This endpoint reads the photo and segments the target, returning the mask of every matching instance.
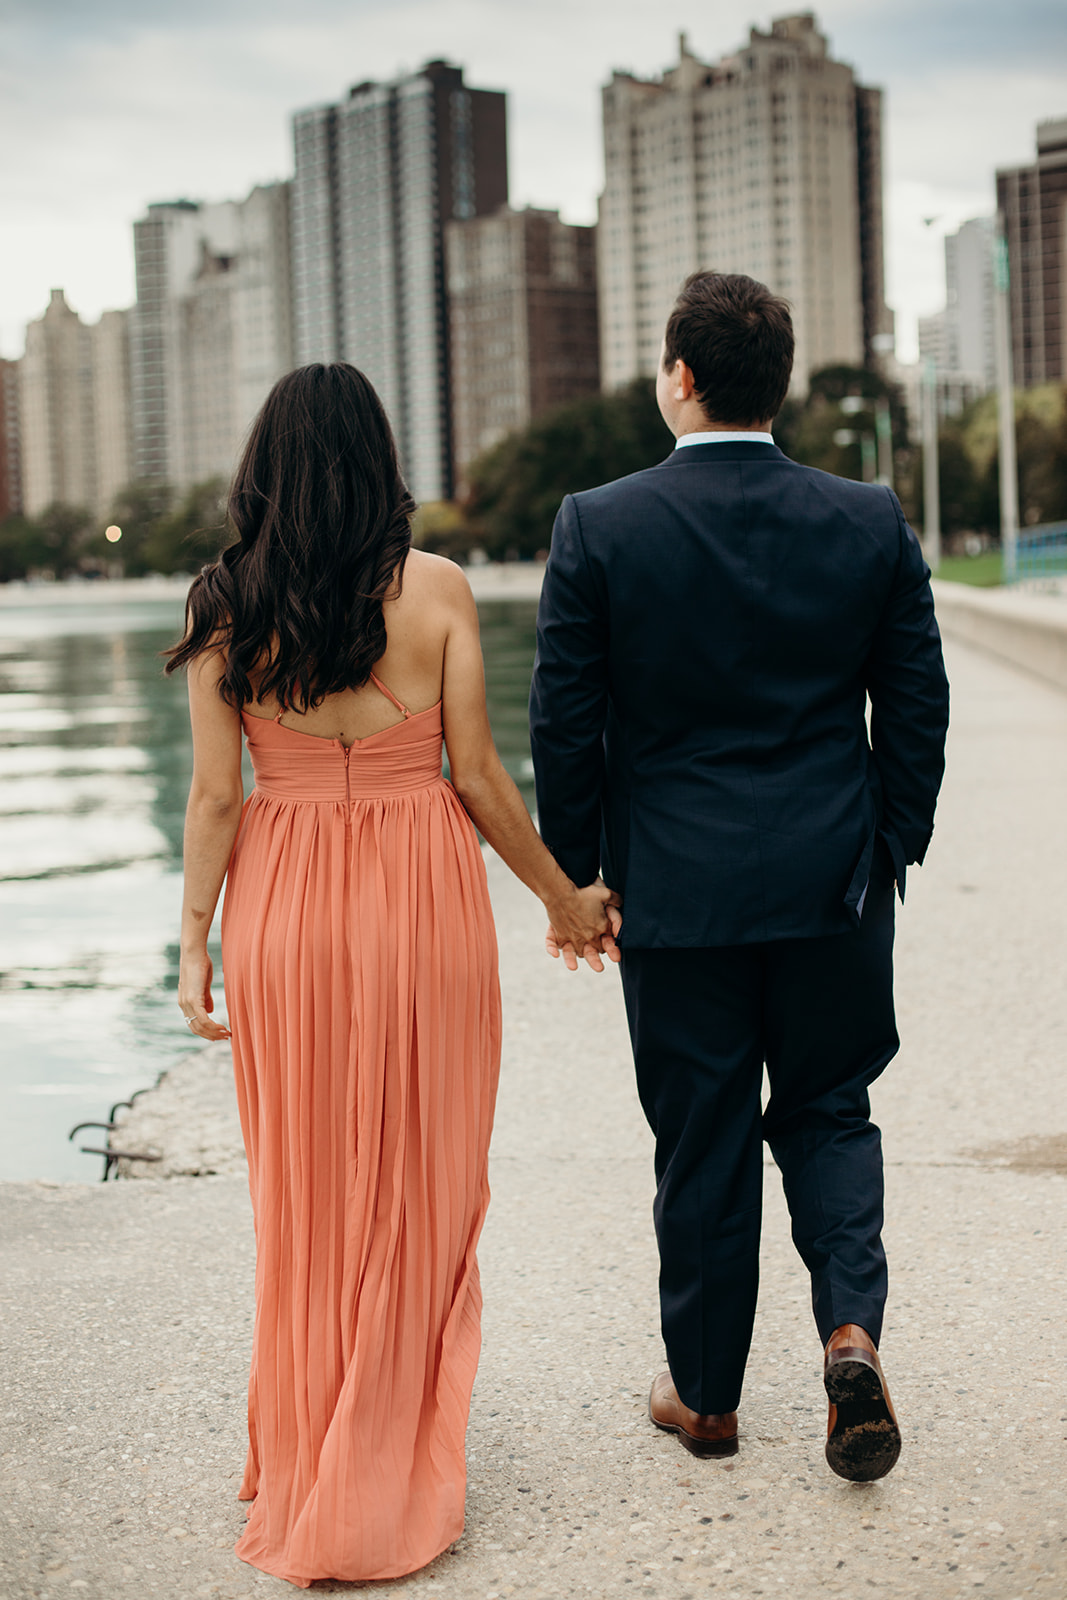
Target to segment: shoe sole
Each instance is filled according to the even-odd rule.
[[[877,1480],[890,1472],[900,1455],[901,1439],[899,1429],[890,1412],[879,1373],[872,1365],[860,1360],[847,1358],[831,1364],[824,1376],[825,1391],[837,1411],[834,1429],[827,1441],[825,1453],[828,1464],[835,1474],[849,1481],[866,1482]]]
[[[660,1422],[655,1417],[649,1404],[648,1412],[650,1420],[656,1428],[663,1432],[677,1436],[686,1449],[695,1456],[702,1459],[728,1457],[738,1453],[738,1436],[734,1435],[721,1440],[703,1440],[691,1435],[679,1425]]]

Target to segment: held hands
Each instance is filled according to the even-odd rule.
[[[191,1033],[207,1041],[216,1041],[231,1038],[231,1033],[228,1028],[214,1021],[209,1014],[213,1009],[211,990],[213,975],[213,965],[205,947],[192,952],[183,952],[181,956],[178,993],[178,1003]]]
[[[546,905],[550,920],[545,940],[546,952],[556,960],[561,954],[568,970],[577,971],[580,955],[595,972],[604,971],[602,954],[615,963],[621,959],[616,939],[622,925],[621,899],[599,879],[581,890],[572,885],[566,894]]]

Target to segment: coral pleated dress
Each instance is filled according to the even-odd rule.
[[[257,1241],[255,1330],[249,1394],[249,1451],[241,1498],[255,1498],[236,1554],[261,1569],[303,1587],[319,1577],[352,1580],[396,1577],[423,1567],[461,1534],[464,1521],[466,1423],[479,1352],[481,1299],[475,1250],[488,1202],[487,1161],[499,1065],[500,1015],[496,942],[481,851],[474,828],[442,771],[441,706],[412,715],[375,679],[404,719],[347,747],[246,713],[242,719],[255,773],[229,869],[222,928],[225,986]]]

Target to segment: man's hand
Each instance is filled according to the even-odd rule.
[[[577,893],[584,896],[595,891],[602,915],[608,923],[591,938],[564,938],[551,922],[546,932],[545,943],[546,952],[554,959],[558,959],[561,955],[568,970],[577,971],[580,955],[595,972],[604,971],[602,955],[617,963],[622,958],[616,940],[622,926],[621,899],[615,891],[608,891],[599,877],[596,883]]]

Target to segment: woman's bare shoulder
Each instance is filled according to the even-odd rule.
[[[474,603],[469,583],[461,567],[450,559],[413,548],[409,553],[404,566],[402,595],[422,605],[438,605],[447,610],[466,610]]]

